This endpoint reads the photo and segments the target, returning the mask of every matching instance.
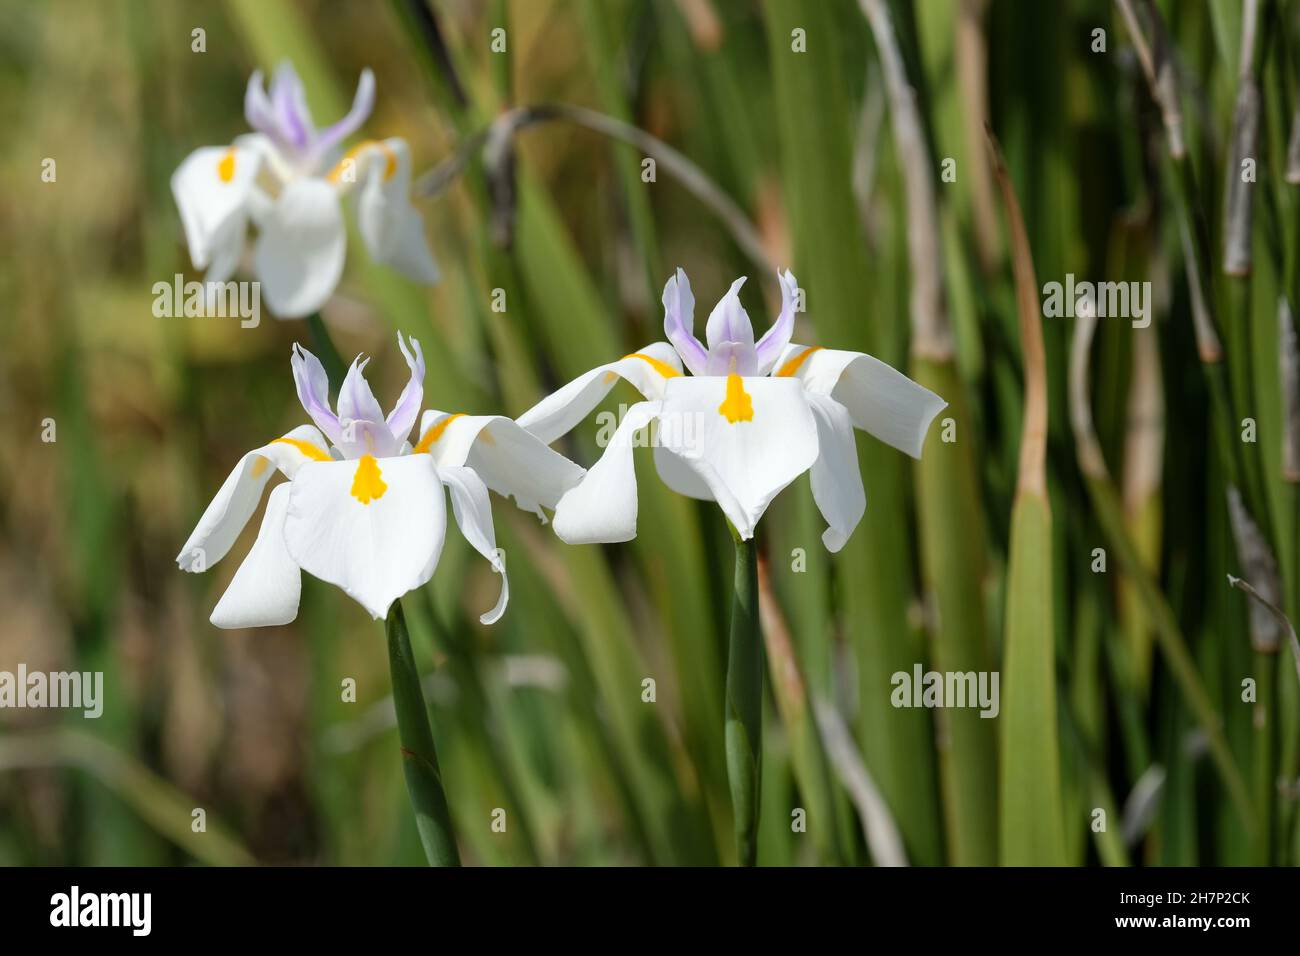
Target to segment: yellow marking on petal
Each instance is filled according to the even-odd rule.
[[[603,377],[604,384],[610,384],[617,380],[619,376],[614,371],[606,371]]]
[[[664,378],[670,378],[677,377],[682,374],[671,366],[651,356],[639,352],[624,356],[624,358],[639,358],[647,363]]]
[[[489,427],[485,427],[481,429],[476,437],[480,441],[486,445],[493,446],[497,443],[494,437],[490,432]]]
[[[310,459],[317,461],[332,461],[331,456],[324,450],[309,442],[286,437],[277,439],[271,443],[283,443],[291,446]]]
[[[734,373],[727,376],[725,399],[717,409],[732,425],[740,421],[753,421],[753,405],[751,396],[745,391],[742,377]]]
[[[385,155],[386,162],[383,180],[388,181],[397,171],[398,161],[396,152],[385,142],[373,140],[366,140],[350,149],[328,173],[326,178],[333,183],[338,183],[341,179],[344,172],[350,166],[355,166],[363,152],[372,149],[378,149]]]
[[[809,356],[823,347],[820,346],[813,346],[806,349],[783,364],[779,371],[775,374],[779,377],[789,377],[794,375]]]
[[[221,182],[228,183],[234,179],[235,169],[236,151],[234,147],[229,147],[218,162],[217,167],[217,172]]]
[[[456,419],[464,417],[464,413],[455,413],[444,418],[431,427],[414,448],[412,452],[416,454],[429,452],[432,444],[438,441],[451,423]]]
[[[259,478],[267,469],[271,462],[267,458],[260,456],[256,456],[252,465],[250,476],[255,479]]]
[[[382,479],[382,473],[374,457],[370,455],[364,455],[359,459],[350,493],[363,505],[369,505],[371,501],[382,497],[389,487]]]

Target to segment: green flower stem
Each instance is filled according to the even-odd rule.
[[[418,671],[415,663],[401,601],[395,601],[390,609],[386,623],[392,685],[405,777],[421,840],[429,864],[433,866],[460,866],[460,860],[453,831]]]
[[[313,312],[306,318],[312,350],[321,361],[332,387],[336,390],[341,386],[347,368],[331,338],[319,312]]]
[[[745,541],[731,528],[735,546],[735,574],[726,684],[725,738],[727,770],[732,801],[739,863],[743,866],[756,866],[760,789],[762,712],[763,647],[759,627],[757,579],[757,556],[755,539]]]

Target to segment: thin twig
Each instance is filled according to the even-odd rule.
[[[934,168],[917,104],[916,92],[908,80],[897,38],[884,0],[859,0],[859,4],[870,25],[880,56],[889,97],[895,144],[904,185],[907,208],[907,235],[912,285],[910,303],[912,356],[943,362],[953,358],[954,342],[944,297],[938,211],[934,183]]]
[[[525,129],[544,122],[565,121],[630,145],[655,160],[658,165],[720,219],[742,251],[768,276],[774,276],[778,270],[768,257],[758,232],[744,212],[702,169],[673,147],[637,127],[596,111],[566,104],[538,104],[505,111],[486,128],[465,140],[454,154],[416,181],[414,190],[417,195],[434,196],[445,190],[465,169],[475,154],[489,144],[511,140]]]
[[[1244,0],[1237,96],[1233,116],[1232,134],[1227,159],[1224,205],[1224,273],[1231,276],[1244,276],[1250,273],[1252,264],[1253,181],[1246,182],[1243,171],[1243,162],[1255,159],[1258,137],[1259,115],[1259,89],[1253,66],[1258,18],[1258,0]]]
[[[1236,544],[1236,550],[1244,573],[1259,583],[1260,601],[1270,606],[1281,600],[1281,586],[1277,563],[1260,529],[1247,510],[1239,490],[1231,484],[1226,491],[1231,530]],[[1273,615],[1258,604],[1251,604],[1250,615],[1250,639],[1253,650],[1260,653],[1274,653],[1277,649],[1281,632]]]
[[[1282,457],[1282,468],[1284,480],[1293,483],[1300,482],[1300,349],[1294,317],[1286,296],[1279,296],[1278,311],[1279,333],[1279,361],[1280,383],[1283,398]]]
[[[994,272],[1001,254],[1001,240],[994,195],[994,186],[982,144],[984,126],[989,123],[987,66],[988,50],[983,21],[988,0],[962,0],[959,6],[954,52],[954,58],[963,105],[962,120],[966,146],[973,221],[977,241],[976,248],[982,268],[987,275]]]
[[[814,703],[814,711],[823,742],[835,771],[851,798],[862,821],[868,846],[878,866],[908,866],[901,836],[885,802],[858,752],[842,716],[834,706],[825,700],[817,699]]]
[[[1300,681],[1300,640],[1290,618],[1283,612],[1279,606],[1266,598],[1247,581],[1229,574],[1228,579],[1230,585],[1244,592],[1274,615],[1288,634],[1289,640],[1298,681]]]

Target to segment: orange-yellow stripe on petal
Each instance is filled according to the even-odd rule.
[[[725,397],[718,410],[732,425],[740,421],[753,421],[753,408],[752,397],[745,391],[742,377],[734,373],[727,376]]]
[[[780,367],[776,374],[779,377],[789,377],[795,375],[800,367],[810,355],[822,348],[821,346],[811,346],[790,359]]]
[[[385,155],[386,163],[383,178],[386,182],[397,172],[397,154],[385,141],[367,140],[355,146],[346,153],[330,171],[327,175],[327,179],[334,184],[340,182],[345,171],[350,167],[354,167],[364,151],[371,149],[378,149]],[[355,181],[355,176],[349,181]]]
[[[291,438],[284,437],[276,439],[271,443],[283,443],[293,447],[305,456],[315,461],[332,461],[331,456],[324,450],[309,442]]]
[[[459,417],[464,417],[464,413],[455,413],[444,418],[431,427],[427,433],[421,438],[413,450],[414,454],[428,453],[432,445],[440,439],[450,424]]]
[[[220,180],[225,183],[229,183],[233,180],[235,172],[236,151],[234,147],[229,147],[217,164],[217,172]]]
[[[368,505],[374,500],[382,497],[388,487],[382,479],[382,473],[375,458],[370,455],[364,455],[359,459],[352,486],[350,491],[351,495],[364,505]]]
[[[664,378],[678,377],[681,373],[668,364],[648,355],[638,352],[624,356],[624,358],[635,358],[643,360]]]

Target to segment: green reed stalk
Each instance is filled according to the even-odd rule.
[[[753,867],[757,861],[761,758],[763,650],[759,625],[757,570],[757,552],[755,539],[744,541],[729,523],[735,545],[734,588],[726,681],[725,738],[727,770],[732,800],[739,864]]]
[[[403,611],[399,600],[389,610],[386,627],[393,693],[405,777],[421,840],[429,864],[433,866],[460,866],[460,861],[441,778],[432,731]]]

